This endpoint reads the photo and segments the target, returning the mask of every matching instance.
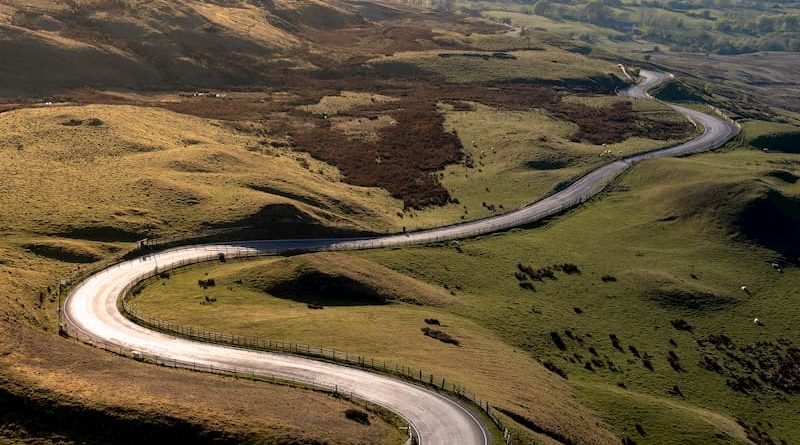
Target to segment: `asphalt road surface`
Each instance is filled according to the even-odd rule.
[[[298,251],[349,250],[410,245],[465,238],[526,225],[558,213],[590,198],[601,191],[608,183],[635,163],[648,158],[684,155],[717,148],[739,133],[737,127],[729,121],[678,106],[669,105],[705,129],[703,134],[694,140],[672,147],[613,161],[589,173],[558,193],[509,213],[469,222],[418,232],[371,238],[262,241],[192,246],[169,250],[125,262],[89,277],[70,292],[63,306],[63,326],[69,334],[107,348],[154,357],[190,368],[234,369],[242,373],[270,376],[311,385],[336,388],[340,391],[386,407],[407,421],[422,445],[488,445],[491,441],[486,425],[460,403],[422,387],[379,374],[296,356],[256,351],[194,341],[150,330],[126,319],[119,311],[117,303],[123,289],[156,270],[166,270],[181,263],[203,260],[223,253],[229,258],[253,254],[266,255]],[[669,77],[659,73],[642,71],[643,82],[621,94],[649,99],[646,91]]]

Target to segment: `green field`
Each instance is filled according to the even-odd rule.
[[[799,172],[797,156],[744,148],[688,158],[647,161],[623,177],[606,195],[541,226],[446,245],[364,252],[354,254],[449,291],[456,303],[436,306],[394,304],[371,305],[356,301],[319,310],[307,309],[305,300],[264,292],[264,285],[252,286],[254,276],[279,269],[284,259],[193,270],[147,288],[133,303],[150,315],[213,330],[329,346],[352,352],[403,362],[444,373],[482,393],[496,405],[559,431],[549,418],[554,409],[539,411],[529,403],[555,391],[551,387],[542,393],[531,375],[543,372],[538,362],[549,362],[566,373],[568,387],[557,391],[576,391],[582,403],[591,408],[620,436],[632,437],[638,443],[743,443],[748,433],[796,442],[797,395],[768,383],[748,394],[730,389],[725,380],[744,378],[750,374],[706,342],[711,335],[726,334],[738,346],[731,354],[745,360],[749,345],[761,344],[785,360],[800,341],[795,326],[796,289],[800,287],[800,269],[784,263],[777,252],[763,247],[770,237],[746,225],[750,207],[760,205],[763,212],[788,201],[785,217],[797,221],[799,186],[790,179]],[[565,262],[577,265],[581,273],[555,272],[555,279],[529,280],[535,291],[522,288],[516,274],[519,264],[536,269]],[[444,322],[444,330],[462,342],[458,348],[422,336],[423,318],[436,318]],[[206,306],[195,280],[207,274],[225,283],[210,292],[218,301]],[[699,366],[706,356],[718,359],[726,370],[718,374]],[[745,136],[769,130],[760,123],[745,124]],[[673,320],[684,320],[693,331],[675,329]],[[551,333],[558,333],[565,350],[557,348]],[[316,268],[324,270],[325,256],[314,261]],[[622,351],[613,347],[610,335],[614,333]],[[773,260],[782,263],[782,273],[770,266]],[[746,434],[735,420],[743,421],[749,430]],[[679,370],[669,364],[672,351]],[[243,285],[226,287],[241,278]],[[789,201],[776,200],[775,192]],[[512,357],[519,365],[507,365]]]

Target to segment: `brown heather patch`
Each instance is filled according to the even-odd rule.
[[[402,199],[407,207],[420,208],[427,206],[445,204],[449,198],[449,194],[431,174],[462,158],[461,144],[457,136],[444,130],[444,117],[437,111],[435,102],[410,100],[399,104],[391,105],[403,107],[388,111],[397,124],[378,129],[379,137],[374,141],[350,138],[341,130],[330,128],[330,123],[319,119],[310,126],[298,126],[289,133],[297,149],[306,151],[316,158],[338,167],[349,183],[364,186],[383,187],[395,197]],[[363,113],[375,113],[377,110],[362,110]]]

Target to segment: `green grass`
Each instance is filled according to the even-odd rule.
[[[564,432],[574,428],[591,431],[601,437],[608,434],[587,422],[593,416],[584,408],[574,403],[572,390],[530,358],[500,341],[495,334],[466,317],[455,314],[451,308],[462,304],[457,299],[443,307],[424,306],[413,304],[370,304],[359,299],[345,304],[326,304],[323,309],[310,309],[307,305],[308,298],[293,299],[276,297],[262,291],[267,280],[286,267],[287,260],[266,259],[253,262],[203,267],[172,275],[169,280],[161,280],[147,287],[131,303],[140,312],[174,322],[225,332],[336,349],[382,361],[418,368],[464,386],[495,405],[504,406],[541,421],[547,428]],[[439,319],[441,326],[429,326],[445,332],[459,341],[459,347],[423,335],[421,328],[428,326],[424,319]],[[324,267],[325,261],[340,264],[357,261],[342,255],[313,255],[301,260],[314,270]],[[198,279],[214,278],[218,285],[203,291],[197,284]],[[387,289],[408,279],[389,275],[382,280]],[[434,295],[443,289],[437,286],[427,291]],[[205,297],[217,300],[209,305]],[[426,289],[417,285],[418,294]]]
[[[743,344],[787,338],[797,344],[800,339],[794,323],[793,292],[800,284],[800,271],[792,267],[780,275],[768,265],[776,257],[775,253],[731,240],[726,222],[696,206],[714,201],[714,196],[687,194],[693,188],[705,188],[715,194],[714,182],[753,184],[756,176],[791,195],[800,195],[800,187],[760,176],[778,164],[796,157],[737,151],[718,155],[704,155],[685,160],[665,160],[645,163],[626,176],[620,184],[630,190],[611,194],[538,229],[513,232],[460,243],[461,254],[450,247],[432,247],[358,254],[409,274],[463,287],[464,314],[495,331],[506,341],[542,360],[551,360],[567,371],[583,392],[619,431],[627,431],[640,408],[637,394],[652,396],[652,412],[641,420],[645,430],[658,431],[658,436],[635,439],[640,443],[660,443],[659,438],[671,437],[677,443],[707,443],[696,435],[709,429],[705,422],[689,421],[664,424],[674,407],[662,399],[743,418],[751,424],[757,421],[774,423],[773,435],[795,441],[797,415],[791,410],[797,395],[782,403],[772,395],[761,395],[757,400],[731,391],[719,376],[699,368],[695,338],[723,331]],[[536,283],[536,293],[520,289],[513,275],[518,261],[536,267],[571,261],[583,269],[580,276],[559,275],[558,280]],[[653,299],[653,289],[666,291],[666,287],[686,288],[732,299],[726,307],[694,308],[677,300]],[[574,351],[588,358],[587,346],[592,346],[624,370],[619,374],[603,369],[592,373],[567,360]],[[614,351],[607,336],[614,332],[625,346],[632,345],[655,356],[655,373],[636,362],[630,363],[631,354]],[[568,354],[555,349],[547,333],[568,330],[585,337],[585,347],[568,340]],[[676,350],[688,372],[673,372],[665,358],[669,350]],[[670,320],[684,318],[696,327],[694,336],[673,329]],[[615,397],[616,382],[624,381],[629,390],[624,397]],[[687,398],[680,401],[666,393],[677,384]],[[738,288],[744,284],[756,290],[753,297],[745,297]],[[756,316],[769,321],[764,327],[756,327],[751,320]],[[606,284],[599,279],[608,273],[619,281]],[[679,346],[670,347],[669,340],[674,339]],[[576,315],[575,306],[584,312]]]
[[[647,161],[625,176],[613,192],[536,229],[522,229],[448,245],[353,253],[429,283],[452,290],[459,303],[440,308],[399,305],[332,307],[312,312],[301,303],[276,298],[243,286],[230,291],[221,287],[217,303],[203,307],[194,274],[219,276],[226,283],[241,275],[242,269],[269,265],[238,264],[219,269],[190,272],[146,289],[135,305],[148,313],[179,322],[229,332],[324,345],[379,357],[389,355],[413,365],[424,365],[494,398],[493,403],[549,426],[565,424],[549,418],[564,406],[538,411],[535,406],[563,391],[573,391],[621,436],[633,437],[638,443],[743,443],[744,433],[734,420],[739,417],[752,426],[760,421],[773,438],[797,441],[797,395],[789,395],[784,402],[771,390],[750,397],[727,388],[724,377],[701,368],[697,338],[724,332],[741,345],[784,338],[800,344],[795,322],[794,289],[800,288],[800,270],[793,266],[778,274],[770,265],[778,254],[738,238],[734,228],[738,212],[767,185],[788,196],[800,196],[800,186],[766,175],[778,166],[798,172],[797,156],[736,150],[681,159]],[[557,279],[534,282],[536,292],[520,288],[514,275],[518,262],[538,268],[568,262],[578,264],[581,274],[556,273]],[[567,372],[571,389],[541,389],[529,373],[539,368],[535,361],[550,361]],[[463,341],[458,349],[420,335],[423,317],[443,320],[446,332]],[[606,364],[589,372],[582,364],[591,357],[591,346],[604,361],[612,361],[622,372],[611,372]],[[626,348],[631,345],[652,356],[652,372]],[[678,355],[685,372],[674,372],[666,359],[671,350]],[[676,330],[669,322],[683,318],[695,328],[693,333]],[[560,352],[550,339],[550,332],[559,332],[568,350]],[[626,352],[614,350],[608,336],[615,333]],[[677,384],[684,397],[667,393]],[[634,428],[638,422],[647,436],[641,438]],[[603,275],[613,275],[617,282],[603,283]],[[566,331],[582,338],[583,344],[568,338]],[[749,297],[738,289],[746,284],[753,294]],[[572,363],[573,353],[581,354],[583,362]],[[753,325],[753,317],[760,317],[765,326]],[[507,362],[512,356],[518,365]]]
[[[446,127],[458,135],[468,156],[474,160],[475,167],[470,168],[463,164],[448,165],[440,175],[440,182],[459,203],[412,212],[404,219],[403,224],[409,230],[440,225],[442,221],[471,220],[513,209],[536,200],[553,191],[557,184],[577,178],[613,158],[672,145],[680,141],[662,141],[633,136],[621,142],[602,146],[569,140],[577,130],[577,125],[556,118],[544,110],[520,111],[504,111],[476,104],[473,111],[456,111],[447,105],[440,107],[447,117]],[[666,121],[684,119],[679,115],[653,101],[633,100],[635,115]],[[607,96],[566,96],[565,102],[578,102],[596,107],[604,107],[625,99]],[[612,156],[602,155],[610,149]]]

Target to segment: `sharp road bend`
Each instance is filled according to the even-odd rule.
[[[582,177],[561,191],[511,212],[479,220],[411,233],[358,239],[319,239],[260,241],[198,245],[172,249],[124,262],[95,274],[75,286],[64,301],[62,327],[68,334],[97,345],[135,355],[139,354],[189,368],[234,369],[238,372],[272,377],[315,386],[335,387],[340,391],[382,406],[396,413],[407,422],[421,445],[489,445],[491,441],[487,426],[469,409],[459,402],[423,387],[380,374],[297,356],[257,351],[195,341],[154,331],[136,324],[123,316],[117,305],[123,291],[155,270],[163,271],[182,263],[205,260],[221,253],[227,257],[335,250],[350,250],[412,245],[471,237],[529,224],[563,211],[596,195],[613,179],[639,161],[656,157],[679,156],[717,148],[735,136],[739,129],[730,121],[675,105],[669,105],[702,128],[703,133],[695,139],[673,147],[635,155],[606,164]],[[620,94],[649,99],[647,91],[667,79],[668,75],[643,70],[641,83]]]

